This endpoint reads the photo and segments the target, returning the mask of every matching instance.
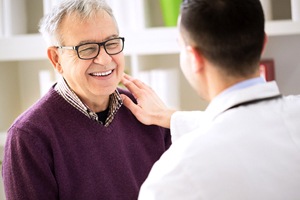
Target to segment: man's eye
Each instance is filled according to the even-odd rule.
[[[118,47],[119,43],[117,42],[109,42],[111,43],[106,43],[105,47],[108,49],[113,49],[117,47]]]
[[[78,50],[79,53],[82,54],[90,54],[96,52],[98,48],[96,47],[98,46],[81,46]]]

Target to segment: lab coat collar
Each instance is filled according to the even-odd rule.
[[[280,95],[280,93],[277,85],[275,81],[270,81],[272,82],[268,82],[261,84],[257,84],[246,88],[233,91],[224,95],[218,96],[213,99],[208,106],[205,112],[206,113],[206,117],[208,117],[212,120],[220,114],[233,107],[239,104],[250,101],[263,99],[272,97]]]

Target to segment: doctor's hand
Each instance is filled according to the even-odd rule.
[[[156,125],[161,126],[166,128],[170,128],[170,123],[171,117],[175,110],[167,108],[163,102],[154,91],[154,90],[145,84],[141,81],[130,76],[125,73],[121,82],[133,95],[137,101],[136,105],[130,98],[123,94],[121,94],[124,104],[135,116],[140,122],[146,125]]]

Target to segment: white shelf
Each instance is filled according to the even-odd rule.
[[[170,54],[179,52],[178,47],[176,40],[177,36],[177,30],[174,28],[152,28],[150,29],[146,29],[142,31],[125,33],[124,35],[126,39],[125,44],[125,55],[136,55],[159,54]],[[0,38],[0,46],[7,48],[0,48],[0,61],[13,61],[47,59],[46,44],[41,35],[39,34],[30,34],[26,35],[19,35],[17,36]]]
[[[127,32],[121,35],[126,37],[125,48],[124,52],[126,56],[135,55],[145,55],[168,54],[175,54],[179,52],[179,48],[177,42],[177,28],[170,28],[160,27],[158,28],[150,28],[138,31],[131,32]],[[25,35],[21,35],[9,37],[0,38],[0,46],[5,48],[0,48],[0,61],[32,60],[43,59],[47,59],[46,46],[45,42],[40,34],[29,34]],[[276,21],[268,21],[265,28],[268,36],[277,36],[300,35],[300,21],[284,20],[278,20]]]
[[[284,20],[276,20],[272,21],[268,21],[266,24],[265,28],[267,35],[272,36],[282,36],[295,35],[299,35],[300,33],[300,21]]]
[[[5,145],[6,140],[7,136],[8,135],[4,132],[0,132],[0,147],[4,147]]]
[[[43,59],[47,57],[46,43],[44,41],[41,35],[39,34],[28,34],[26,35],[18,35],[10,37],[6,37],[0,38],[0,61],[13,61],[28,60],[32,60]]]

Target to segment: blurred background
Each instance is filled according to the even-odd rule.
[[[167,105],[182,110],[204,110],[208,104],[200,99],[190,87],[180,71],[179,62],[179,52],[177,42],[177,33],[176,24],[181,0],[107,0],[112,7],[120,28],[120,35],[125,37],[126,72],[142,80],[151,86],[160,95]],[[47,58],[45,42],[38,32],[38,23],[42,16],[50,10],[59,0],[0,0],[0,160],[2,160],[7,129],[16,117],[30,106],[43,95],[56,80],[58,76],[54,71]],[[262,65],[262,76],[275,79],[284,95],[300,94],[300,55],[300,0],[261,0],[266,15],[266,32],[269,38],[267,47],[262,57],[262,61],[272,61]],[[0,199],[5,199],[3,194],[2,181],[0,181]]]

